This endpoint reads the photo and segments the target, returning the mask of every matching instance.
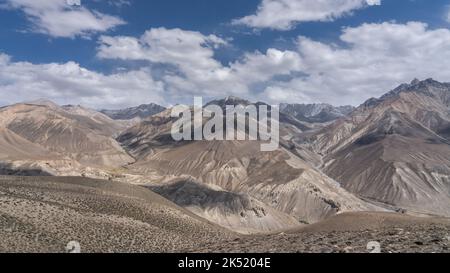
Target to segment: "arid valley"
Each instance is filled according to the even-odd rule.
[[[450,85],[429,79],[402,85],[378,99],[370,99],[357,108],[347,107],[336,108],[329,105],[281,105],[280,124],[280,148],[272,152],[260,152],[259,141],[173,141],[169,131],[176,119],[170,116],[170,110],[153,104],[123,110],[119,113],[112,111],[98,111],[80,106],[60,106],[44,100],[7,106],[0,109],[0,153],[1,165],[0,200],[1,252],[64,252],[68,241],[77,240],[86,252],[311,252],[367,252],[368,242],[379,242],[384,252],[448,252],[450,220],[450,166],[449,125]],[[233,97],[213,102],[218,105],[252,105],[249,101]]]

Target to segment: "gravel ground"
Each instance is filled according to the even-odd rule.
[[[247,253],[328,253],[365,253],[378,250],[384,253],[450,253],[450,220],[441,218],[422,218],[384,213],[350,213],[336,216],[326,221],[296,230],[292,230],[280,233],[256,236],[247,236],[212,245],[204,245],[196,250],[192,249],[186,250],[194,252],[210,252],[211,248],[218,252],[226,253],[230,252]]]
[[[367,247],[370,242],[382,252],[443,252],[450,253],[450,220],[445,218],[422,218],[390,213],[347,213],[336,216],[320,223],[293,230],[269,234],[248,236],[238,235],[217,226],[183,209],[145,188],[107,181],[78,178],[32,177],[12,177],[0,176],[0,252],[66,252],[77,249],[79,242],[80,252],[142,252],[146,253],[159,252],[186,252],[251,253],[255,252],[296,253],[370,252]],[[68,242],[77,242],[71,246]]]
[[[233,234],[202,219],[144,188],[106,181],[74,178],[0,177],[0,252],[66,252],[67,243],[74,241],[79,242],[82,252],[177,252],[185,248],[195,248],[201,244],[232,238]]]

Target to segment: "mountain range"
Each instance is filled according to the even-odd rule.
[[[21,103],[0,108],[0,174],[17,175],[85,176],[136,185],[146,188],[175,203],[177,207],[230,230],[242,233],[256,233],[290,229],[319,222],[344,212],[367,211],[392,212],[420,216],[434,215],[450,217],[450,84],[427,79],[403,84],[379,98],[371,98],[358,107],[345,106],[285,104],[280,105],[280,148],[272,152],[260,152],[260,141],[173,141],[170,132],[173,124],[177,119],[170,116],[171,110],[154,104],[113,111],[97,111],[79,106],[60,106],[48,101]],[[208,104],[227,105],[248,105],[253,103],[233,96]]]
[[[125,120],[140,119],[144,119],[153,115],[163,112],[166,108],[162,106],[152,103],[148,104],[143,104],[139,106],[124,109],[114,110],[101,110],[100,112],[115,120]]]
[[[411,83],[402,85],[378,99],[370,99],[347,116],[324,128],[308,140],[313,150],[323,156],[322,170],[348,190],[366,199],[403,208],[432,214],[436,213],[449,216],[450,168],[450,148],[449,144],[450,118],[450,85],[429,79],[424,81],[415,80]]]
[[[98,112],[78,106],[65,106],[61,107],[51,102],[45,101],[39,101],[12,105],[0,109],[0,139],[1,145],[0,149],[1,167],[6,174],[25,173],[30,170],[34,173],[57,175],[66,175],[70,174],[81,175],[81,168],[117,168],[134,161],[115,139],[115,136],[126,128],[125,123],[117,122]]]
[[[300,120],[312,123],[324,123],[336,120],[342,117],[349,115],[356,107],[350,106],[341,106],[337,107],[327,104],[288,104],[284,103],[280,105],[280,111],[286,114],[288,114]]]

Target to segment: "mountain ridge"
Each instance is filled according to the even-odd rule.
[[[171,137],[171,126],[178,119],[171,117],[171,108],[146,117],[133,120],[115,120],[100,112],[80,106],[69,105],[59,106],[52,102],[43,100],[0,107],[0,171],[7,174],[52,175],[70,175],[102,178],[145,186],[156,191],[200,216],[230,229],[244,233],[265,232],[319,222],[334,215],[349,211],[397,211],[421,215],[438,215],[449,216],[450,154],[450,85],[428,79],[401,85],[377,99],[370,99],[355,109],[351,107],[331,108],[327,104],[303,105],[309,111],[302,116],[323,117],[322,113],[336,109],[343,111],[335,120],[315,123],[300,120],[283,110],[280,114],[280,148],[273,152],[264,153],[260,151],[261,141],[174,141]],[[206,104],[233,105],[264,105],[235,97],[213,100]]]
[[[329,104],[320,103],[318,104],[292,104],[282,103],[280,106],[280,111],[284,113],[289,114],[299,120],[308,122],[313,123],[323,123],[330,122],[342,117],[349,115],[356,107],[350,106],[340,106],[336,107]]]
[[[366,198],[396,206],[413,211],[450,216],[450,210],[448,206],[450,200],[450,149],[448,132],[450,128],[450,113],[449,109],[450,85],[428,79],[423,81],[414,81],[410,84],[404,84],[377,99],[370,99],[357,108],[350,116],[345,117],[322,129],[305,142],[310,142],[311,149],[323,155],[322,169],[326,174],[340,182],[349,191]]]
[[[167,108],[154,103],[144,104],[139,105],[139,106],[116,110],[100,110],[100,112],[106,115],[115,120],[125,120],[140,119],[144,119],[153,115],[163,112]]]

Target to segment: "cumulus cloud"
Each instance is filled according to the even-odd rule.
[[[225,94],[248,95],[252,84],[263,83],[278,75],[289,75],[292,71],[300,69],[299,55],[294,52],[269,49],[265,54],[258,52],[248,53],[240,60],[225,66],[214,58],[214,50],[221,46],[227,46],[227,41],[214,35],[204,35],[198,32],[175,29],[158,28],[149,30],[139,38],[129,37],[111,37],[105,36],[101,37],[97,55],[101,58],[129,60],[144,60],[153,63],[161,63],[177,67],[176,73],[167,73],[163,76],[163,80],[166,84],[168,93],[174,97],[195,95],[216,96]]]
[[[105,14],[94,10],[92,11],[82,6],[69,5],[67,0],[3,0],[7,3],[4,7],[11,9],[18,9],[23,11],[27,18],[32,24],[31,29],[32,31],[45,34],[54,37],[74,38],[78,36],[83,37],[88,37],[94,33],[104,32],[126,23],[121,18]]]
[[[427,78],[431,77],[443,81],[449,81],[450,73],[447,60],[450,59],[450,29],[429,29],[426,23],[411,22],[406,24],[387,23],[375,24],[364,24],[358,27],[344,29],[340,39],[345,45],[340,47],[315,41],[305,37],[298,37],[298,52],[301,56],[305,76],[296,78],[287,82],[279,82],[267,87],[264,96],[274,101],[284,101],[288,98],[295,101],[314,102],[320,101],[336,104],[358,104],[370,97],[377,97],[401,83],[410,81],[414,78]]]
[[[359,104],[371,97],[378,97],[401,83],[410,81],[415,78],[434,78],[447,82],[450,78],[447,61],[450,57],[450,29],[429,29],[426,23],[414,22],[403,24],[385,22],[378,24],[364,24],[357,27],[344,28],[340,37],[340,46],[316,41],[306,37],[297,38],[296,51],[284,51],[272,48],[263,53],[259,52],[246,53],[238,61],[223,65],[214,58],[214,48],[227,43],[217,36],[206,36],[196,32],[186,32],[178,29],[174,30],[163,29],[151,30],[139,38],[127,37],[103,37],[97,54],[104,58],[128,60],[144,60],[172,65],[178,68],[177,72],[172,71],[164,75],[162,79],[171,97],[200,95],[210,97],[234,95],[272,102],[281,102],[292,101],[308,103],[317,102],[326,102],[334,104]]]
[[[205,36],[199,32],[189,31],[178,29],[155,28],[148,31],[139,39],[131,37],[112,37],[104,36],[100,38],[100,44],[98,56],[102,58],[114,58],[130,60],[146,60],[158,63],[169,63],[177,65],[184,70],[195,69],[215,69],[221,65],[213,59],[214,53],[214,48],[226,44],[226,41],[214,35]]]
[[[91,71],[82,67],[78,63],[71,62],[60,64],[55,63],[45,64],[34,64],[27,62],[12,62],[8,55],[0,54],[0,92],[3,104],[9,104],[24,101],[29,101],[43,98],[52,100],[61,104],[79,104],[95,108],[119,108],[134,105],[138,105],[145,101],[164,104],[164,84],[154,80],[149,71],[145,69],[108,75]]]
[[[355,10],[368,6],[381,4],[381,0],[263,0],[257,9],[256,14],[250,15],[233,21],[234,24],[241,24],[256,28],[268,28],[280,30],[288,30],[295,26],[296,23],[314,21],[330,21],[348,14]]]
[[[119,59],[123,61],[143,61],[146,68],[108,75],[87,70],[74,63],[38,65],[24,62],[13,62],[9,56],[0,54],[0,94],[9,94],[3,97],[11,102],[43,97],[65,103],[78,103],[101,108],[106,107],[129,106],[146,102],[168,103],[191,102],[193,96],[203,96],[207,98],[215,98],[233,95],[271,103],[286,102],[310,103],[325,102],[337,105],[350,104],[357,105],[372,97],[378,97],[400,84],[416,78],[434,78],[441,81],[450,81],[447,59],[450,59],[450,29],[430,29],[426,23],[414,22],[403,24],[387,22],[378,24],[365,24],[355,27],[343,28],[339,43],[325,43],[301,36],[296,40],[294,51],[271,48],[264,52],[248,52],[236,61],[224,65],[215,58],[216,49],[229,43],[221,37],[177,29],[153,28],[140,37],[100,37],[97,55],[105,59]],[[153,73],[155,68],[160,69],[158,74]]]

